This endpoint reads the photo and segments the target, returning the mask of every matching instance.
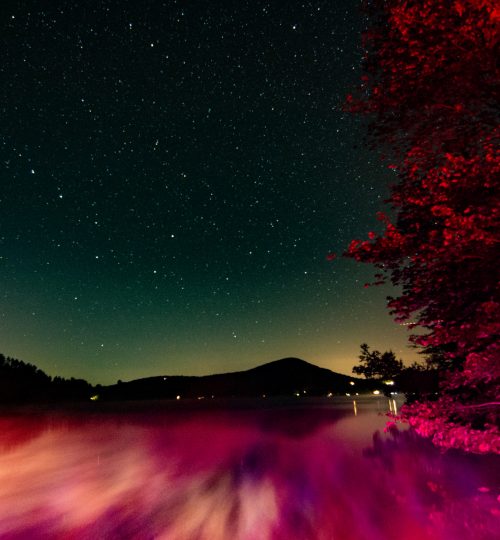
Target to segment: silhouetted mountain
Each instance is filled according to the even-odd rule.
[[[189,398],[276,396],[320,396],[373,389],[373,382],[344,375],[319,367],[297,358],[284,358],[243,371],[202,376],[158,376],[123,382],[108,386],[98,385],[94,387],[85,380],[71,378],[51,377],[35,366],[0,354],[0,403],[57,402],[61,401],[68,402],[88,401],[92,396],[98,394],[100,399],[112,401],[123,400],[174,399],[178,396]]]
[[[139,379],[101,388],[101,397],[105,399],[119,400],[124,399],[173,399],[179,396],[184,398],[217,397],[237,397],[298,395],[317,396],[367,390],[373,387],[372,382],[347,376],[319,367],[297,358],[284,358],[244,371],[203,376],[161,376]],[[351,383],[355,382],[355,389]]]

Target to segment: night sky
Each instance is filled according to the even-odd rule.
[[[360,120],[342,112],[342,101],[360,76],[362,18],[356,1],[269,2],[254,0],[231,2],[81,0],[38,2],[2,2],[0,84],[0,284],[0,352],[34,363],[51,375],[82,377],[96,384],[160,374],[203,374],[244,369],[286,356],[296,356],[339,372],[350,373],[362,342],[383,350],[392,348],[407,362],[417,355],[407,347],[407,329],[392,322],[384,304],[388,288],[363,288],[375,270],[346,259],[326,260],[328,252],[341,253],[351,240],[377,228],[374,214],[383,207],[392,173],[361,143],[365,132]]]

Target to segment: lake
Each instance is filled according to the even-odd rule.
[[[59,410],[37,407],[4,410],[0,417],[0,539],[75,539],[262,540],[273,539],[390,540],[497,540],[500,527],[500,462],[497,456],[463,455],[457,452],[443,453],[405,427],[384,432],[387,409],[402,405],[380,396],[348,398],[309,398],[220,401],[215,400],[116,404],[91,403]]]

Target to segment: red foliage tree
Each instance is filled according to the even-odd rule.
[[[389,299],[389,306],[397,321],[412,321],[411,326],[426,329],[425,334],[412,336],[412,341],[426,349],[443,351],[448,365],[455,366],[446,375],[439,400],[407,406],[404,415],[422,433],[432,436],[437,444],[479,452],[500,452],[498,409],[500,398],[500,287],[499,283],[500,197],[498,187],[500,176],[500,67],[500,8],[496,0],[373,0],[366,4],[372,26],[365,36],[364,72],[359,88],[347,100],[348,110],[370,117],[369,138],[372,145],[384,149],[397,178],[389,200],[394,218],[378,215],[385,229],[381,234],[369,233],[367,240],[353,240],[345,255],[357,260],[374,264],[379,270],[376,284],[389,280],[402,291],[398,297]]]

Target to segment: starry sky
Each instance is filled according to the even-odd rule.
[[[384,304],[389,288],[364,288],[374,269],[342,258],[328,262],[327,253],[344,251],[350,240],[378,228],[373,214],[383,208],[392,174],[362,142],[365,129],[360,120],[342,112],[342,101],[360,76],[362,16],[356,0],[296,2],[249,0],[234,2],[88,0],[20,1],[3,3],[0,25],[2,57],[0,95],[0,352],[34,363],[51,375],[73,376],[104,384],[159,374],[202,374],[240,370],[286,356],[296,356],[338,372],[350,373],[363,341],[380,350],[394,349],[408,363],[417,356],[407,345],[407,329],[392,322]]]

